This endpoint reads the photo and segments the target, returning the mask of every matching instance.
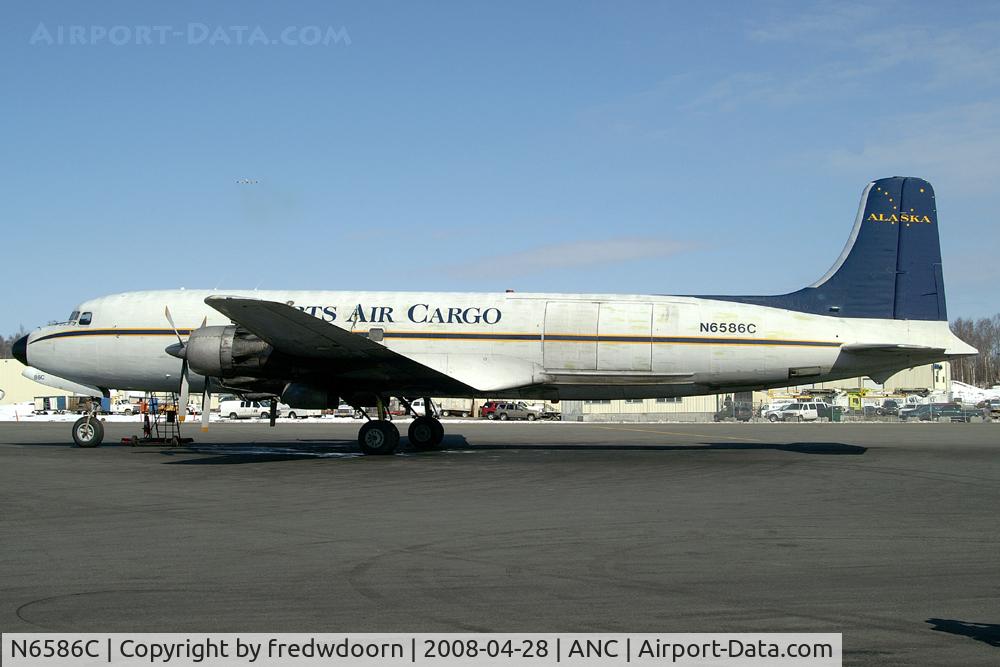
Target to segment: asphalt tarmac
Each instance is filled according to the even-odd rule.
[[[68,447],[69,424],[0,424],[0,631],[402,631],[843,632],[846,665],[1000,665],[1000,424],[448,424],[445,451],[367,458],[356,454],[356,422],[319,424],[217,424],[191,448],[129,447],[113,444],[136,431],[131,424],[108,424],[107,446],[91,450]]]

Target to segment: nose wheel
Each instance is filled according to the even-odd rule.
[[[97,447],[102,443],[104,436],[104,426],[96,416],[89,415],[79,419],[74,423],[72,431],[73,440],[78,447],[85,448],[92,448]]]

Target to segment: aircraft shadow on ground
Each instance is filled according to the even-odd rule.
[[[556,444],[506,443],[472,444],[462,435],[447,435],[439,451],[421,452],[411,448],[406,437],[402,438],[399,455],[434,455],[442,451],[488,451],[515,450],[556,452],[563,451],[617,452],[642,451],[741,451],[772,450],[815,455],[862,455],[867,452],[867,447],[831,442],[801,443],[743,443],[651,444],[604,443],[588,444]],[[360,455],[356,440],[300,439],[292,441],[271,441],[264,443],[197,445],[173,449],[158,449],[159,454],[175,459],[164,463],[172,465],[224,465],[289,461],[319,458],[352,458]],[[189,458],[191,454],[206,455]]]
[[[806,454],[837,455],[862,455],[868,451],[866,447],[841,443],[717,443],[707,442],[694,444],[614,444],[610,443],[586,444],[493,444],[469,445],[465,448],[471,450],[506,450],[585,451],[714,451],[737,450],[770,450],[787,451]]]
[[[964,636],[983,642],[991,646],[1000,647],[1000,624],[975,623],[948,619],[930,618],[925,622],[932,625],[931,630],[957,635]]]

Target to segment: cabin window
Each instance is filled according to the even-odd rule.
[[[89,325],[92,320],[92,312],[87,312],[81,313],[79,320],[79,325]]]

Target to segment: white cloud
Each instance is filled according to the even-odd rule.
[[[532,274],[555,269],[562,269],[587,266],[617,264],[650,259],[667,257],[688,249],[689,245],[665,239],[651,238],[619,238],[615,239],[574,241],[489,257],[453,267],[450,271],[458,277],[479,279],[504,278],[514,275]]]
[[[729,111],[748,103],[783,106],[842,98],[860,93],[879,96],[885,93],[885,76],[892,76],[892,84],[903,82],[913,91],[939,92],[950,87],[974,84],[977,90],[985,91],[1000,85],[1000,22],[983,20],[959,29],[900,22],[900,12],[892,7],[833,3],[824,4],[799,13],[783,12],[766,21],[752,24],[745,36],[763,48],[770,44],[781,44],[801,49],[806,57],[801,60],[787,58],[778,70],[740,70],[725,74],[709,84],[684,107],[693,109],[712,108]],[[816,51],[823,54],[820,64],[802,67]]]
[[[922,176],[935,181],[937,187],[956,194],[993,193],[1000,178],[1000,100],[954,107],[920,114],[903,114],[886,121],[874,140],[870,140],[859,150],[836,149],[825,157],[829,166],[839,170],[858,170],[866,173],[912,175]]]
[[[823,2],[811,7],[806,11],[795,13],[788,13],[786,6],[764,21],[754,21],[748,30],[748,36],[753,40],[762,42],[779,41],[794,41],[837,33],[848,30],[857,30],[858,26],[874,18],[880,9],[870,4],[858,4],[846,2]]]

